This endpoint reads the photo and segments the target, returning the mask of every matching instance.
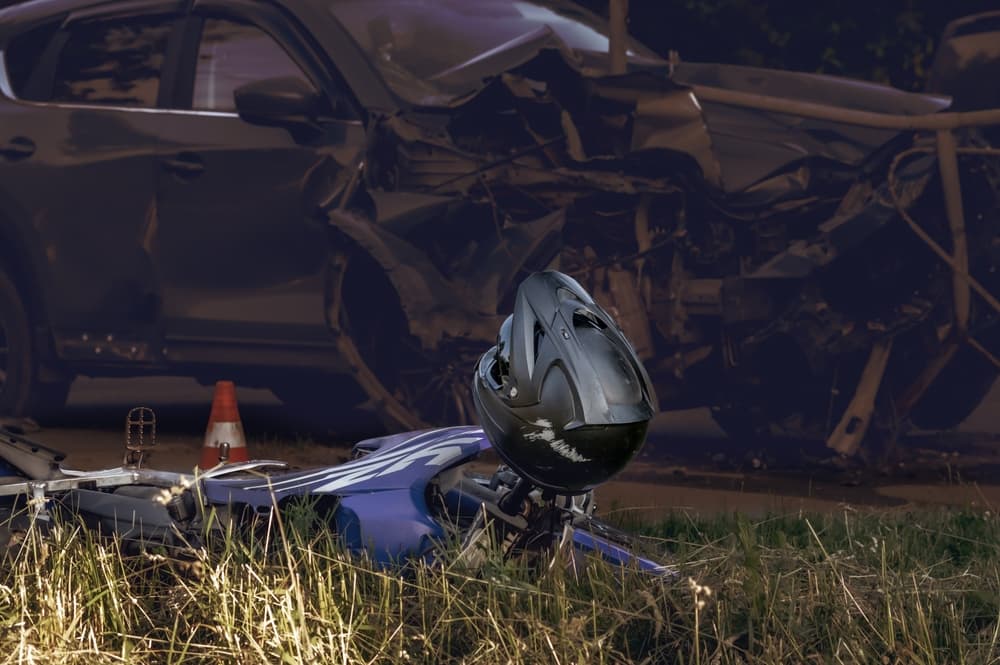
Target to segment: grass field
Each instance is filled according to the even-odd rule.
[[[184,563],[152,552],[123,556],[117,543],[96,540],[89,531],[66,525],[43,537],[32,530],[0,570],[0,661],[34,663],[158,662],[263,663],[862,663],[988,663],[1000,661],[1000,521],[990,512],[857,513],[847,508],[840,516],[788,516],[752,521],[737,515],[698,520],[679,514],[654,527],[642,527],[651,551],[677,564],[679,577],[666,581],[592,561],[575,571],[559,565],[538,576],[523,562],[492,559],[477,573],[452,567],[413,566],[403,571],[385,571],[343,553],[328,533],[310,533],[290,522],[272,524],[264,547],[234,537],[190,552]]]

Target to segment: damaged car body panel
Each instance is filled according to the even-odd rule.
[[[874,176],[910,137],[898,131],[798,118],[716,104],[700,104],[688,85],[709,83],[825,104],[853,92],[845,107],[921,115],[944,110],[947,99],[800,74],[776,73],[712,65],[677,65],[672,80],[646,70],[615,78],[585,71],[563,48],[553,48],[540,33],[535,54],[526,59],[527,39],[514,44],[517,65],[496,75],[438,110],[447,121],[426,119],[436,110],[425,106],[387,121],[388,131],[407,179],[393,185],[455,195],[490,208],[494,216],[523,221],[544,210],[566,210],[567,219],[558,261],[619,311],[624,326],[646,357],[657,357],[662,390],[674,406],[702,405],[726,399],[716,385],[701,383],[699,366],[717,365],[705,377],[718,380],[718,365],[734,371],[743,355],[771,365],[777,345],[791,337],[805,373],[778,379],[787,390],[817,375],[828,378],[847,357],[848,374],[860,371],[873,340],[926,323],[931,312],[927,295],[905,294],[911,284],[898,284],[869,299],[858,298],[859,312],[842,313],[816,291],[829,287],[800,283],[808,278],[837,282],[821,272],[845,257],[852,257],[899,216],[886,190],[892,185],[909,205],[920,199],[934,174],[935,160],[926,158],[907,164],[890,186]],[[714,221],[684,219],[683,203],[695,198]],[[740,392],[753,392],[768,368],[755,365]],[[722,339],[712,342],[701,327],[712,320],[727,326]],[[831,386],[822,385],[827,397],[809,396],[835,414],[845,406],[829,407]],[[811,431],[799,424],[789,426],[796,434],[817,435],[814,420]],[[926,251],[907,242],[918,262],[927,259]],[[727,336],[751,326],[759,329],[736,340]],[[590,245],[604,233],[614,238],[615,244]],[[467,168],[475,150],[485,166]],[[720,410],[751,412],[750,406],[720,406]],[[525,193],[542,208],[523,207]],[[509,160],[495,148],[499,145],[516,156]]]
[[[876,151],[894,139],[900,132],[758,111],[701,100],[701,106],[723,169],[724,190],[731,194],[757,190],[754,184],[800,160],[827,161],[852,174]],[[881,85],[814,74],[768,70],[741,66],[681,62],[676,64],[671,79],[678,83],[690,86],[706,86],[843,108],[890,114],[921,115],[945,110],[950,102],[949,98],[905,92]],[[754,196],[754,206],[770,202]]]
[[[293,365],[348,376],[387,425],[409,429],[471,421],[468,375],[511,303],[515,286],[527,273],[552,267],[574,275],[618,320],[650,368],[664,407],[709,406],[724,429],[739,436],[780,433],[826,439],[857,403],[879,410],[907,395],[915,422],[951,427],[976,405],[996,368],[980,368],[975,387],[954,390],[956,372],[973,361],[954,349],[955,275],[901,221],[906,213],[944,244],[956,238],[936,159],[922,133],[755,108],[702,94],[713,89],[852,111],[921,117],[948,111],[949,98],[815,75],[662,59],[635,41],[626,45],[627,73],[609,75],[607,25],[565,1],[290,0],[283,3],[213,0],[163,5],[160,92],[144,110],[52,104],[50,90],[60,75],[26,65],[23,36],[37,29],[54,64],[77,24],[151,14],[114,1],[58,0],[58,21],[34,3],[0,13],[5,70],[4,113],[36,116],[62,137],[74,115],[107,142],[64,164],[40,144],[38,157],[0,165],[34,200],[1,188],[11,214],[34,215],[21,242],[32,247],[45,296],[40,328],[51,332],[56,352],[43,363],[67,374],[182,370],[202,377],[238,370],[244,383],[269,385],[263,366]],[[994,250],[1000,175],[983,132],[963,132],[960,159],[970,274],[989,288],[1000,256]],[[119,199],[62,199],[91,218],[110,206],[117,220],[69,248],[66,235],[44,233],[73,212],[52,210],[27,163],[42,162],[56,181],[77,169],[88,178],[102,177],[94,154],[113,155],[112,144],[131,160]],[[983,346],[1000,350],[994,312],[975,306],[967,330],[984,331]],[[218,50],[239,66],[211,84],[200,64]],[[953,398],[939,409],[919,395],[945,390]],[[86,279],[70,284],[85,259],[95,266]],[[108,335],[135,343],[111,346]]]

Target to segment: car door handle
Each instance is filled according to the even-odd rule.
[[[18,136],[13,138],[0,148],[0,156],[11,161],[15,161],[27,158],[34,154],[36,147],[35,143],[29,138],[22,136]]]
[[[205,170],[205,166],[200,156],[194,153],[182,152],[171,158],[163,160],[162,167],[167,171],[184,178],[192,178],[198,176]]]

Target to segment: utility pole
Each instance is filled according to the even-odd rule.
[[[628,35],[627,26],[628,0],[610,0],[609,14],[610,30],[609,40],[610,74],[615,75],[626,73],[627,49],[627,39]]]

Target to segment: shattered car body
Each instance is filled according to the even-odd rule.
[[[930,226],[944,222],[936,159],[923,153],[891,170],[896,154],[926,139],[914,132],[768,112],[698,98],[699,85],[856,111],[921,117],[947,110],[950,99],[824,76],[711,64],[635,62],[627,75],[606,76],[602,61],[568,50],[552,31],[543,29],[489,52],[494,68],[484,77],[482,60],[471,63],[478,75],[445,104],[425,95],[419,110],[380,119],[393,145],[388,157],[366,164],[377,220],[379,195],[393,187],[461,200],[459,211],[428,216],[436,227],[482,225],[482,239],[442,272],[465,286],[467,321],[493,312],[506,293],[482,273],[516,258],[550,259],[608,302],[651,369],[664,403],[670,407],[711,406],[718,422],[733,435],[777,434],[824,439],[852,453],[865,430],[844,416],[875,356],[880,370],[870,402],[883,433],[897,430],[908,417],[925,427],[954,427],[978,404],[996,376],[996,368],[971,348],[956,349],[950,273],[900,221],[899,203]],[[996,267],[998,166],[975,157],[963,160],[972,274],[988,282]],[[422,332],[411,316],[411,329],[426,350],[451,345],[477,335],[457,321]],[[552,216],[558,216],[558,241],[549,253],[519,244],[512,234],[537,226],[536,240],[553,231]],[[976,306],[971,324],[990,348],[996,312]],[[407,262],[442,251],[417,232]],[[367,394],[392,408],[392,397],[371,382]],[[504,257],[489,237],[491,221],[503,247],[514,248]],[[462,417],[463,385],[454,388],[455,416]],[[964,138],[972,145],[985,145],[972,130]],[[444,329],[452,340],[426,334]]]
[[[390,426],[407,429],[472,420],[468,381],[476,358],[489,344],[523,274],[548,267],[571,274],[616,316],[647,365],[664,408],[709,406],[724,429],[736,435],[778,434],[825,439],[838,432],[863,436],[871,418],[881,431],[896,431],[908,418],[925,427],[953,427],[980,402],[997,371],[962,340],[971,332],[996,353],[996,312],[975,302],[965,316],[956,314],[954,275],[901,220],[901,209],[946,247],[953,239],[934,152],[899,153],[926,145],[924,133],[757,109],[704,97],[700,90],[725,90],[856,112],[925,117],[947,110],[950,99],[822,76],[733,66],[666,61],[630,42],[626,74],[608,75],[607,30],[598,19],[564,2],[366,0],[292,0],[280,6],[239,0],[197,0],[192,3],[153,3],[180,16],[172,44],[194,43],[218,11],[267,31],[310,75],[315,95],[281,76],[251,82],[235,91],[235,115],[210,126],[193,108],[189,74],[162,78],[156,105],[167,118],[127,120],[133,136],[155,135],[156,193],[134,202],[116,240],[52,251],[59,212],[43,201],[27,226],[24,257],[54,348],[41,364],[58,374],[180,371],[209,379],[222,368],[294,400],[267,368],[290,367],[350,376],[351,400],[364,401]],[[962,131],[960,145],[985,152],[960,156],[969,275],[993,290],[1000,173],[982,133]],[[43,23],[44,2],[3,13],[4,42],[23,25]],[[117,5],[73,0],[65,24],[91,19]],[[112,252],[129,260],[80,282],[80,266]],[[44,93],[31,71],[17,107],[44,105]],[[260,141],[266,131],[267,149],[241,170],[239,141]],[[848,418],[852,399],[863,393],[870,408],[859,423]],[[0,165],[0,181],[22,170]],[[120,130],[108,122],[87,132]]]

